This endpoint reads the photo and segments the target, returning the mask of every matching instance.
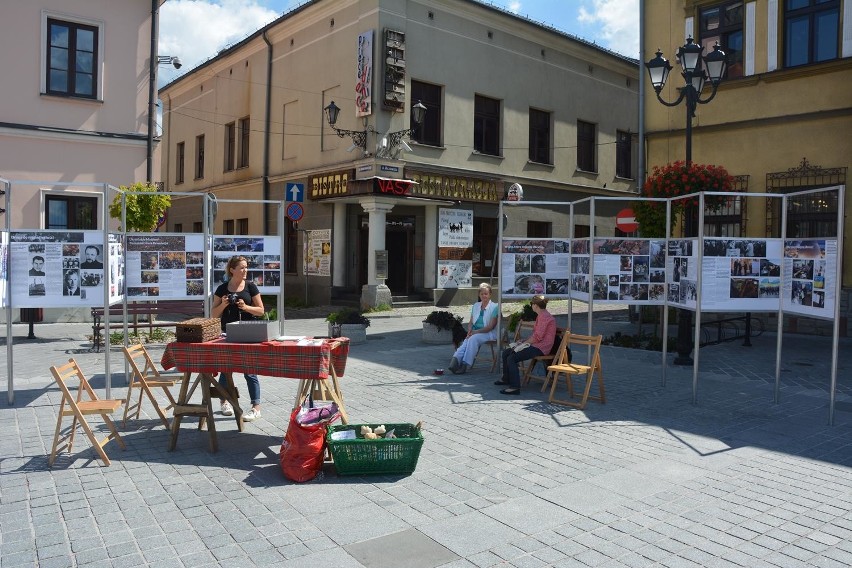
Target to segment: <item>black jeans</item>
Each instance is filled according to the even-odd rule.
[[[540,349],[531,346],[517,352],[510,348],[505,349],[502,354],[503,374],[503,380],[508,382],[511,388],[520,388],[520,372],[518,364],[543,354]]]

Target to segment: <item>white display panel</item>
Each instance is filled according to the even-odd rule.
[[[103,231],[93,231],[43,230],[39,231],[12,231],[9,236],[11,302],[14,307],[90,307],[104,304]]]
[[[777,311],[780,306],[780,296],[782,253],[781,239],[717,238],[704,238],[703,243],[702,280],[702,311]]]
[[[439,208],[438,245],[439,248],[468,248],[473,246],[473,211],[470,210]]]
[[[604,300],[612,302],[643,305],[656,305],[665,303],[666,279],[665,251],[667,241],[635,238],[608,238],[594,240],[593,249],[594,266],[591,287],[593,300]]]
[[[110,271],[110,280],[109,303],[111,305],[123,300],[124,296],[124,276],[125,272],[124,268],[125,260],[121,234],[109,234],[109,249],[110,259],[109,263]]]
[[[180,234],[156,233],[140,235],[126,234],[126,260],[127,296],[129,300],[160,299],[164,300],[177,299],[203,299],[205,295],[204,284],[204,269],[203,236],[199,234]]]
[[[214,292],[216,287],[225,281],[225,273],[228,260],[235,255],[243,256],[247,259],[248,267],[247,279],[257,285],[261,293],[268,294],[278,293],[280,288],[280,270],[281,254],[280,237],[276,236],[267,237],[263,236],[213,236],[213,270],[212,287]]]
[[[698,264],[697,255],[697,240],[689,239],[672,239],[667,242],[668,252],[666,264],[666,278],[669,304],[694,310],[697,304],[697,288]]]
[[[588,302],[590,299],[590,294],[591,260],[588,239],[578,239],[570,242],[570,298]]]
[[[501,245],[502,298],[525,297],[537,294],[545,294],[550,298],[569,297],[569,250],[570,242],[566,239],[518,239],[504,238]]]
[[[835,311],[836,294],[839,283],[836,281],[838,240],[834,239],[810,239],[808,240],[785,240],[783,264],[784,276],[784,285],[782,307],[785,312],[820,318],[833,319]]]
[[[438,260],[438,288],[445,288],[472,287],[472,260]]]
[[[0,236],[0,308],[6,308],[9,304],[9,300],[7,296],[8,286],[8,267],[7,263],[8,259],[8,233],[4,232]]]

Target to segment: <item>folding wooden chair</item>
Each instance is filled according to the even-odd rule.
[[[176,402],[169,389],[182,379],[183,373],[161,373],[157,368],[146,349],[140,344],[123,348],[124,354],[130,366],[131,372],[125,402],[125,408],[123,422],[124,428],[129,417],[137,419],[140,415],[143,398],[143,394],[147,396],[153,405],[155,410],[166,428],[170,428],[170,423],[164,412],[174,407]],[[170,403],[165,409],[161,408],[152,391],[155,387],[162,389]],[[139,389],[138,402],[131,404],[134,389]]]
[[[473,362],[471,369],[475,366],[476,362],[480,357],[484,350],[487,345],[490,349],[491,361],[491,365],[490,372],[494,372],[498,361],[498,355],[495,348],[497,344],[497,340],[490,340],[485,342],[481,345]]]
[[[111,463],[102,447],[114,438],[123,451],[126,447],[109,415],[113,413],[120,408],[124,401],[115,399],[99,399],[83,374],[76,361],[72,357],[67,364],[58,367],[53,365],[50,369],[52,374],[62,393],[62,401],[59,410],[53,445],[49,459],[49,467],[54,464],[58,451],[66,450],[71,452],[78,421],[100,457],[108,467]],[[84,416],[100,414],[111,433],[105,438],[98,440]],[[62,421],[65,416],[73,416],[70,432],[65,436],[60,436],[62,429]],[[76,376],[80,382],[75,398],[65,381]],[[89,396],[84,400],[84,392]]]
[[[565,340],[566,330],[558,327],[557,328],[554,348],[551,353],[535,357],[529,360],[523,372],[521,383],[523,385],[528,384],[531,379],[541,380],[546,384],[547,377],[546,372],[546,368],[553,363],[560,351],[565,349]],[[540,375],[533,374],[533,371],[538,363],[541,363],[544,370],[544,374]],[[543,386],[542,392],[545,390]]]
[[[593,336],[574,334],[567,331],[562,342],[565,348],[559,352],[554,364],[547,367],[547,374],[543,389],[550,383],[549,402],[566,405],[583,410],[590,398],[605,404],[605,391],[599,352],[602,339],[602,335]],[[554,395],[559,378],[563,373],[566,378],[569,398],[574,398],[574,390],[572,380],[573,375],[585,376],[585,385],[579,402],[555,399]],[[591,354],[587,364],[582,364],[575,362],[568,362],[568,349],[572,346],[580,346],[591,347]],[[599,396],[590,396],[591,386],[596,373]],[[581,351],[577,348],[573,353],[575,359]]]

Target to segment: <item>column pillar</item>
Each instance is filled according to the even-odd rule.
[[[335,202],[333,208],[332,252],[332,287],[346,287],[346,271],[347,260],[352,252],[346,250],[346,203]]]
[[[427,289],[433,289],[437,287],[437,224],[438,206],[428,204],[424,206],[425,219],[424,236],[424,252],[423,256],[424,268],[424,279],[423,286]]]
[[[390,290],[386,285],[384,279],[379,280],[376,275],[376,265],[375,250],[385,250],[386,216],[393,209],[394,201],[375,197],[368,197],[358,202],[369,216],[367,263],[367,283],[362,287],[361,308],[372,308],[382,304],[392,305],[392,295]]]

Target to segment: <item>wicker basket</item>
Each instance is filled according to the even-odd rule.
[[[177,323],[175,333],[177,342],[199,343],[209,341],[218,338],[221,333],[221,324],[219,318],[194,318]]]
[[[339,475],[392,474],[410,474],[415,470],[423,440],[420,430],[411,424],[385,424],[387,431],[393,430],[397,438],[367,440],[362,437],[360,424],[350,424],[346,425],[327,425],[326,440]],[[354,429],[357,439],[332,440],[332,433]],[[371,429],[380,424],[370,424]]]

